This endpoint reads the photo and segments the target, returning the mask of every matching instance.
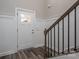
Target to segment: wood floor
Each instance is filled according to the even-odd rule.
[[[49,56],[50,57],[51,55],[51,49],[49,49],[49,55],[48,54],[48,47],[45,52],[44,47],[39,47],[37,48],[32,48],[21,50],[14,54],[9,55],[1,57],[0,58],[1,59],[44,59],[44,55],[46,55],[43,53],[46,53],[48,57]],[[54,50],[52,50],[52,57],[55,57],[59,56],[57,51],[55,51],[55,56],[54,55]],[[61,53],[63,52],[60,52],[60,57],[61,55],[68,54],[68,50],[66,50],[65,49],[64,54]],[[76,51],[74,51],[73,47],[71,50],[70,48],[70,53],[75,53]],[[77,53],[78,51],[79,53],[79,49],[77,49]]]
[[[44,48],[40,47],[38,48],[31,48],[23,50],[18,51],[17,53],[5,56],[1,57],[0,58],[1,59],[44,59],[44,51],[45,53]]]

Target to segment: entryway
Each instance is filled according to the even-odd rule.
[[[24,49],[28,48],[33,47],[32,33],[32,28],[33,20],[35,19],[35,15],[34,11],[22,9],[17,9],[17,34],[18,32],[17,37],[17,46],[18,50],[23,49]]]

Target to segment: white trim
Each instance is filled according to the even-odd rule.
[[[7,55],[13,54],[17,52],[17,50],[13,50],[11,51],[0,53],[0,57]]]
[[[57,17],[53,18],[48,18],[48,20],[57,20],[59,18]]]
[[[62,52],[62,48],[61,47],[59,51]],[[74,48],[74,46],[71,46],[70,49]],[[56,48],[57,53],[58,52],[58,48]],[[66,51],[68,48],[65,48]],[[54,47],[53,46],[53,48],[54,48]]]
[[[52,22],[57,20],[59,18],[52,18],[46,19],[36,18],[37,20],[35,21],[44,22],[52,21]]]
[[[17,31],[18,29],[18,15],[17,17],[18,11],[22,11],[32,13],[35,15],[36,18],[36,12],[33,10],[26,9],[20,8],[15,8],[15,18],[17,21]],[[18,47],[18,31],[17,34],[17,52],[19,50]]]
[[[34,46],[34,48],[40,47],[44,46],[44,44],[41,44]]]
[[[44,22],[52,21],[56,21],[58,18],[58,17],[54,18],[50,18],[46,19],[37,18],[37,21]]]
[[[33,10],[26,9],[22,8],[15,8],[15,16],[18,12],[19,11],[29,12],[32,13],[36,15],[36,12]]]
[[[2,21],[7,20],[5,21],[12,20],[10,21],[15,20],[15,16],[11,16],[5,15],[0,15],[0,21]],[[3,56],[15,53],[18,51],[16,50],[10,50],[12,51],[8,51],[4,52],[4,50],[1,54],[0,52],[0,57]]]
[[[15,18],[15,16],[11,16],[5,15],[0,15],[0,18]]]

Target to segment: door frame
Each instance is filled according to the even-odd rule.
[[[35,16],[36,18],[36,12],[33,10],[26,9],[22,8],[15,8],[15,18],[17,22],[17,26],[16,31],[17,29],[17,52],[19,50],[18,47],[18,39],[19,41],[18,36],[18,11],[21,11],[33,13]]]

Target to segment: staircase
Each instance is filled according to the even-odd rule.
[[[46,52],[44,57],[45,59],[48,58],[55,57],[63,55],[72,54],[70,53],[75,53],[79,52],[79,46],[78,48],[79,45],[77,41],[78,41],[78,37],[79,31],[78,33],[79,25],[78,27],[79,13],[79,8],[78,10],[79,6],[79,0],[77,2],[73,4],[74,5],[70,7],[58,20],[47,29],[46,28],[44,32],[45,36],[45,50],[47,53]]]

